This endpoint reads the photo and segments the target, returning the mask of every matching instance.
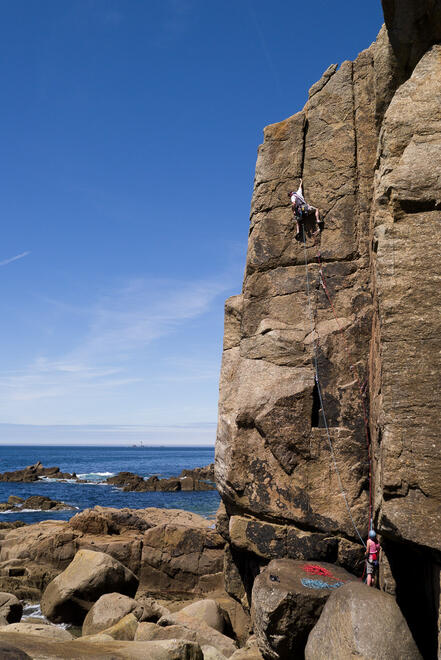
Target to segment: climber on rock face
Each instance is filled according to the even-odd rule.
[[[316,228],[313,235],[316,236],[320,231],[320,222],[319,210],[315,207],[311,206],[307,204],[303,195],[303,182],[300,178],[300,184],[297,191],[292,191],[288,193],[291,199],[293,213],[296,224],[296,239],[300,238],[300,222],[306,217],[312,214],[315,214]]]
[[[366,548],[365,558],[366,560],[367,586],[372,586],[374,577],[377,571],[379,558],[380,546],[376,536],[376,533],[372,528],[369,532]]]

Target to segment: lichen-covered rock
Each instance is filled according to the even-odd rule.
[[[310,633],[305,651],[305,660],[351,660],[355,657],[364,660],[416,660],[421,657],[404,618],[394,599],[388,595],[356,581],[343,586],[330,596],[317,623]]]
[[[93,603],[106,593],[118,592],[130,596],[135,595],[138,585],[138,579],[132,572],[115,559],[103,553],[86,550],[80,550],[66,569],[51,582],[44,592],[41,602],[41,608],[44,615],[51,621],[56,623],[65,622],[81,624]]]
[[[341,588],[343,584],[357,579],[342,568],[322,562],[313,565],[321,567],[323,575],[311,573],[307,569],[312,565],[302,561],[282,559],[271,561],[255,580],[252,595],[252,621],[259,649],[265,660],[284,660],[303,656],[303,652],[309,633],[317,621],[326,601],[332,592]]]

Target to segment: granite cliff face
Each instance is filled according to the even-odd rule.
[[[254,577],[271,558],[325,559],[356,571],[363,556],[358,535],[367,536],[371,498],[372,514],[385,550],[381,573],[382,587],[396,596],[422,652],[429,658],[437,646],[441,552],[441,467],[437,397],[441,352],[440,325],[441,153],[441,45],[441,11],[437,2],[383,0],[386,23],[374,44],[351,62],[331,66],[311,89],[304,110],[265,130],[257,161],[243,293],[227,300],[216,453],[216,478],[225,508],[217,524],[229,544],[225,574],[229,592],[248,608]],[[305,243],[296,241],[288,194],[302,176],[307,200],[320,208],[325,225],[317,246],[307,225]],[[315,354],[338,476],[325,430],[314,372]],[[413,578],[409,578],[409,559],[415,561]]]

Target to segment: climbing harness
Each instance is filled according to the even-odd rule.
[[[315,326],[312,310],[310,290],[309,274],[305,230],[304,226],[302,226],[305,265],[308,306],[311,323],[311,331],[313,339],[314,376],[322,414],[323,421],[326,432],[327,440],[334,469],[338,480],[339,488],[345,503],[348,514],[354,529],[362,544],[366,549],[366,545],[353,518],[347,497],[342,482],[334,450],[327,420],[322,394],[319,376],[318,361],[318,351]]]

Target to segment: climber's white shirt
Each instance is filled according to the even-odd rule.
[[[297,191],[291,195],[291,200],[292,204],[295,204],[296,202],[296,198],[298,198],[302,204],[306,204],[306,202],[302,194],[302,188],[300,185]]]

